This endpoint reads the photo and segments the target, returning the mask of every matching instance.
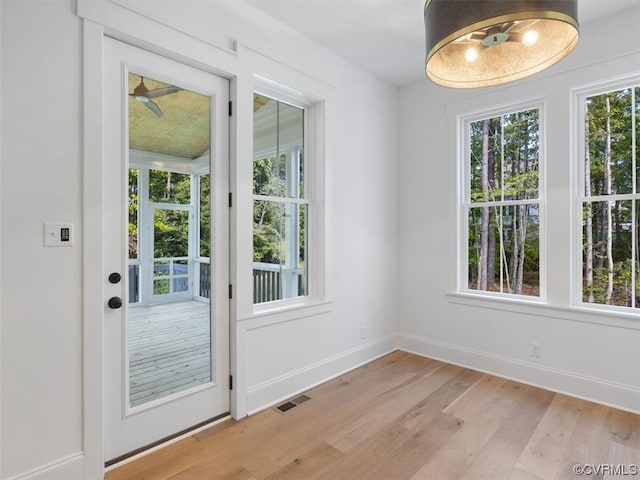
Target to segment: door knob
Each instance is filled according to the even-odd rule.
[[[115,272],[114,272],[109,275],[108,279],[110,283],[115,284],[119,283],[121,279],[121,275],[119,273]]]
[[[119,297],[111,297],[108,301],[108,306],[112,309],[117,309],[121,308],[123,303],[121,298]]]

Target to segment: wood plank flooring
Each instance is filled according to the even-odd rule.
[[[162,304],[145,307],[134,307],[129,309],[130,401],[132,407],[208,382],[211,378],[210,365],[211,358],[209,328],[209,304],[195,301]]]
[[[572,471],[573,464],[640,464],[640,416],[399,351],[397,351],[308,391],[309,400],[284,413],[271,408],[240,421],[229,421],[198,433],[108,473],[107,480],[246,480],[269,479],[390,480],[457,479],[530,480],[578,479]]]

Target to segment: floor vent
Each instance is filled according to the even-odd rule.
[[[284,413],[309,400],[311,398],[305,395],[301,395],[293,399],[285,402],[277,406],[276,408],[279,412]]]
[[[300,396],[292,400],[291,400],[294,404],[299,405],[311,399],[309,397],[305,395],[300,395]]]

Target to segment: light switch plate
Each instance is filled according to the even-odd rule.
[[[44,222],[44,247],[56,247],[73,246],[75,237],[74,232],[74,225],[71,223],[58,223]]]

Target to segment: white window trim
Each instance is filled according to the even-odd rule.
[[[456,141],[457,161],[459,170],[462,174],[458,176],[457,217],[457,257],[458,263],[456,285],[456,294],[462,296],[506,301],[510,303],[539,304],[547,304],[546,257],[547,236],[546,231],[546,108],[546,102],[542,97],[521,102],[476,111],[457,115],[456,120]],[[467,212],[470,207],[470,168],[468,160],[469,154],[469,124],[476,121],[510,114],[529,109],[539,109],[539,141],[538,145],[539,165],[539,195],[537,200],[518,202],[522,203],[535,203],[539,205],[539,253],[540,257],[539,286],[539,297],[498,292],[481,291],[468,288],[468,223]],[[472,204],[477,207],[482,204]]]
[[[640,85],[640,73],[635,73],[615,77],[571,88],[571,108],[574,133],[571,140],[572,165],[572,196],[573,200],[571,242],[572,257],[571,268],[572,272],[571,305],[577,309],[607,315],[615,315],[625,319],[637,315],[640,311],[639,305],[635,308],[589,303],[582,300],[583,263],[582,258],[582,205],[586,198],[584,194],[585,120],[584,103],[588,97]],[[640,201],[640,187],[634,196]],[[592,201],[598,201],[599,196],[591,196]],[[636,162],[640,163],[640,158],[636,158]]]
[[[532,301],[524,301],[520,298],[495,298],[484,295],[477,295],[464,293],[446,293],[446,300],[452,304],[497,310],[516,314],[550,318],[567,321],[578,322],[588,324],[603,325],[635,331],[640,331],[640,323],[636,314],[632,312],[618,312],[604,311],[603,309],[585,308],[573,306],[544,304]]]
[[[308,211],[307,252],[307,295],[258,304],[253,304],[252,315],[240,318],[240,320],[306,308],[320,308],[327,312],[329,302],[326,282],[328,261],[327,256],[327,242],[325,164],[325,109],[324,100],[316,95],[300,91],[261,75],[256,74],[253,92],[304,110],[305,175],[305,200],[277,198],[277,201],[295,202],[309,205]],[[256,197],[252,193],[252,199]]]

